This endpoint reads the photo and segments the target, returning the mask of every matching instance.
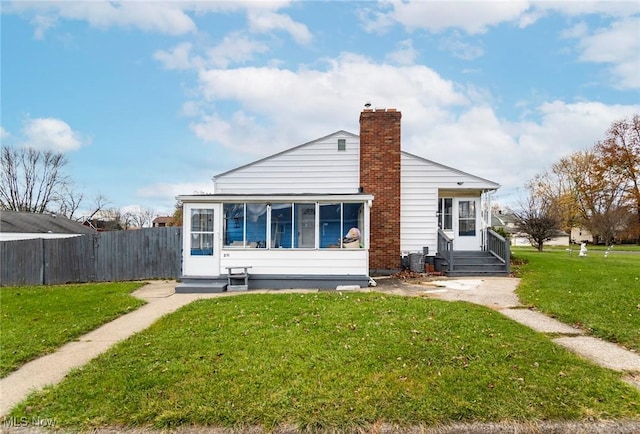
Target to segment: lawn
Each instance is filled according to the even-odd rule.
[[[524,259],[527,263],[518,270],[522,280],[517,292],[522,302],[535,307],[565,323],[574,325],[587,330],[595,336],[617,343],[640,352],[640,253],[625,253],[614,250],[605,258],[604,251],[590,248],[586,257],[579,257],[575,248],[571,254],[564,249],[547,250],[540,252],[530,249],[515,249],[514,253],[517,258]]]
[[[4,377],[21,365],[39,356],[52,352],[63,344],[72,340],[123,314],[135,309],[146,302],[132,297],[130,293],[141,286],[141,283],[98,283],[92,284],[24,287],[0,287],[0,345],[2,349],[0,353],[0,377]]]
[[[640,419],[640,392],[619,380],[620,374],[595,366],[551,343],[547,337],[512,321],[491,309],[466,303],[368,293],[323,292],[302,294],[250,294],[197,301],[159,320],[148,329],[113,347],[83,368],[72,372],[63,383],[32,395],[9,416],[57,420],[57,426],[90,429],[94,427],[136,427],[217,426],[238,428],[259,426],[268,430],[291,424],[300,428],[345,431],[387,422],[401,426],[426,426],[461,421],[514,421],[612,419]]]

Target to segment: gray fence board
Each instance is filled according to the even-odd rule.
[[[139,280],[144,279],[177,278],[181,275],[182,229],[178,226],[164,228],[149,228],[132,231],[101,232],[96,234],[62,239],[46,239],[7,241],[0,242],[0,286],[15,285],[56,284],[74,282]]]
[[[27,240],[20,240],[4,241],[0,243],[0,285],[36,285],[42,283],[44,258],[43,245],[43,239],[31,239]]]
[[[42,283],[46,285],[61,284],[72,282],[87,282],[92,280],[94,267],[92,263],[93,251],[93,242],[90,236],[79,236],[70,238],[56,239],[45,239],[43,244],[44,258],[44,275]]]

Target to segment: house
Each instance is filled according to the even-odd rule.
[[[511,212],[504,213],[500,211],[492,214],[492,227],[502,229],[509,234],[509,241],[512,246],[531,246],[530,236],[522,232],[518,228],[518,218]],[[569,246],[570,244],[569,234],[561,230],[555,230],[552,237],[544,241],[544,246]]]
[[[577,226],[571,228],[571,242],[580,244],[581,243],[594,243],[594,238],[591,232],[587,229],[583,227]]]
[[[169,216],[159,216],[155,218],[154,218],[152,222],[152,227],[165,227],[169,225],[170,225],[173,220],[173,217]]]
[[[8,211],[0,211],[0,241],[29,239],[40,238],[64,238],[73,237],[86,234],[94,234],[96,231],[80,223],[55,214],[41,214],[24,212]]]
[[[230,283],[229,277],[251,275],[247,283],[249,288],[334,288],[339,285],[367,286],[372,275],[399,271],[406,255],[427,255],[427,260],[436,260],[453,276],[455,262],[461,266],[468,260],[456,258],[455,252],[463,252],[467,256],[495,256],[495,238],[489,228],[490,193],[500,187],[496,183],[406,152],[401,150],[401,113],[393,109],[364,109],[360,115],[360,135],[340,131],[214,176],[214,194],[178,196],[184,208],[183,280],[176,290],[182,292],[211,290],[214,285],[221,291]],[[503,275],[506,271],[503,257],[497,271]]]

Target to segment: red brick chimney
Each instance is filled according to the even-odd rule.
[[[365,193],[374,194],[374,199],[370,217],[370,239],[369,268],[372,273],[380,272],[397,271],[401,268],[400,233],[400,215],[401,113],[393,109],[364,109],[360,115],[360,185]]]

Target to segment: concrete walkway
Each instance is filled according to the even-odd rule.
[[[174,294],[175,281],[155,281],[147,284],[132,294],[149,302],[135,311],[128,313],[65,345],[55,352],[29,362],[0,381],[0,416],[5,415],[19,402],[23,400],[32,391],[41,389],[50,384],[57,384],[74,368],[79,368],[120,341],[148,327],[159,318],[197,299],[214,296],[211,294]]]
[[[540,332],[556,335],[551,341],[603,367],[625,373],[624,380],[631,385],[640,388],[640,355],[609,342],[590,336],[586,336],[584,331],[562,323],[539,312],[527,308],[521,304],[515,292],[520,279],[510,278],[485,278],[481,279],[460,279],[423,282],[419,284],[403,284],[397,285],[389,291],[410,296],[412,292],[417,295],[452,301],[466,301],[486,306],[496,310],[515,321]]]
[[[124,315],[81,337],[76,341],[66,344],[57,351],[30,362],[0,381],[0,416],[5,415],[31,392],[61,381],[74,368],[79,368],[118,342],[148,327],[161,317],[197,299],[239,295],[239,293],[199,294],[174,294],[175,281],[155,281],[147,284],[132,294],[149,302],[134,312]],[[616,345],[585,335],[583,331],[566,325],[522,306],[514,292],[520,279],[508,278],[485,278],[430,281],[419,284],[400,283],[386,284],[381,281],[379,286],[364,291],[376,291],[400,295],[430,297],[453,301],[466,301],[490,307],[514,320],[540,332],[562,335],[553,339],[554,342],[604,367],[627,373],[626,381],[640,388],[640,355],[626,350]],[[254,293],[275,292],[314,292],[309,290],[271,290],[267,291],[250,291]]]

